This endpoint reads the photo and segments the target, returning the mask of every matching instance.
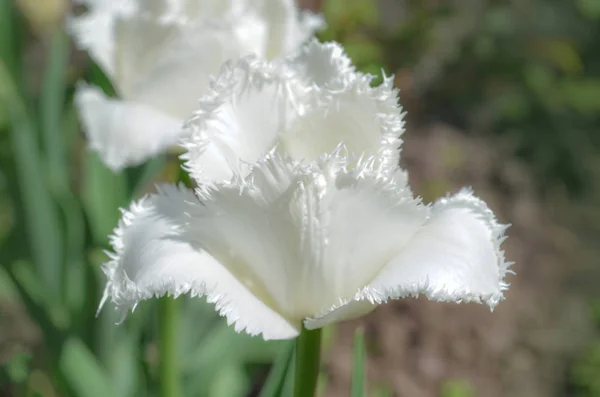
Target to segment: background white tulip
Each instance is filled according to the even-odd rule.
[[[87,0],[88,12],[70,20],[70,28],[80,48],[87,50],[109,78],[117,93],[118,98],[109,98],[98,88],[80,84],[76,94],[76,101],[91,148],[99,153],[106,164],[114,170],[141,163],[148,158],[178,143],[182,136],[181,124],[197,106],[197,99],[208,90],[210,77],[218,72],[222,64],[229,59],[252,53],[261,57],[276,58],[293,52],[318,29],[324,26],[322,17],[306,12],[301,12],[293,0],[257,0],[201,1],[151,0],[105,1]]]

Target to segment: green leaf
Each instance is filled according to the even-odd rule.
[[[499,92],[491,99],[491,103],[498,115],[512,121],[519,121],[529,116],[532,110],[532,106],[530,98],[522,89],[517,88],[515,89],[509,89]]]
[[[14,301],[17,298],[18,294],[17,290],[6,269],[0,263],[0,300]]]
[[[380,75],[383,67],[381,63],[383,56],[383,50],[380,45],[375,42],[370,41],[364,38],[358,37],[347,41],[344,46],[346,52],[361,72],[370,73],[374,74],[376,76]],[[367,65],[369,70],[364,70]]]
[[[90,226],[95,242],[103,245],[107,243],[109,235],[117,225],[120,215],[119,208],[126,206],[128,202],[127,187],[126,179],[124,174],[117,174],[106,168],[96,153],[91,152],[87,152],[85,156],[84,162],[82,194],[82,199],[85,211],[90,221]]]
[[[69,48],[69,39],[63,31],[58,30],[52,36],[45,70],[40,103],[40,123],[42,139],[45,148],[48,180],[50,184],[51,192],[60,208],[64,221],[65,258],[60,269],[56,272],[60,279],[60,285],[52,286],[63,292],[63,298],[73,314],[80,314],[85,308],[85,268],[83,255],[85,242],[85,225],[81,207],[72,190],[70,182],[71,170],[69,166],[68,152],[71,147],[70,143],[76,135],[72,133],[76,125],[64,116],[71,115],[65,105],[66,72],[68,64]],[[84,328],[86,324],[80,322],[80,328]]]
[[[353,347],[353,370],[351,386],[351,397],[366,397],[366,377],[365,370],[366,366],[364,334],[364,329],[361,327],[355,331]]]
[[[320,372],[317,381],[317,386],[315,395],[318,397],[325,397],[328,385],[329,379],[326,373],[322,372]]]
[[[596,0],[578,0],[577,5],[581,13],[586,17],[590,19],[600,19],[600,1]]]
[[[210,331],[206,333],[193,349],[187,349],[183,354],[181,367],[186,379],[186,390],[192,392],[196,395],[204,395],[210,391],[208,389],[216,377],[220,368],[231,365],[259,364],[272,363],[277,354],[286,342],[282,341],[265,341],[259,337],[252,337],[244,333],[240,334],[236,333],[233,328],[227,325],[224,319],[219,319]],[[212,322],[214,318],[210,317]]]
[[[24,207],[31,254],[38,273],[46,286],[51,287],[50,291],[54,296],[58,296],[60,292],[60,269],[63,258],[60,228],[57,211],[49,191],[46,186],[40,152],[37,147],[36,129],[24,101],[19,95],[19,90],[2,61],[0,61],[0,106],[8,107],[10,115],[12,147],[15,159],[21,199]]]
[[[22,261],[18,261],[13,264],[11,268],[11,272],[15,286],[18,288],[27,307],[29,312],[43,328],[47,337],[51,337],[53,333],[58,338],[58,333],[65,330],[69,327],[69,314],[48,290],[45,285],[41,283],[36,271],[28,262]],[[58,339],[51,339],[55,344]]]
[[[524,69],[525,84],[532,90],[547,109],[555,109],[561,105],[563,100],[561,94],[557,88],[556,77],[551,68],[542,64],[527,64]]]
[[[116,97],[116,91],[112,84],[110,79],[99,66],[93,61],[89,70],[89,78],[93,84],[101,88],[107,96],[112,97]]]
[[[65,136],[63,129],[63,118],[65,99],[66,71],[68,62],[69,48],[69,42],[67,36],[61,31],[57,31],[51,39],[49,53],[45,70],[40,104],[40,125],[47,162],[47,173],[53,190],[68,189],[69,185],[69,168],[68,170]]]
[[[580,74],[583,70],[583,63],[578,51],[576,44],[572,41],[565,38],[546,38],[542,39],[533,40],[534,50],[537,54],[538,58],[547,60],[557,69],[567,74],[575,75]]]
[[[44,287],[40,283],[31,264],[24,261],[19,261],[11,264],[8,274],[12,279],[13,284],[18,292],[22,301],[25,304],[29,317],[30,315],[44,332],[44,339],[49,351],[54,354],[59,351],[63,338],[62,332],[65,327],[65,316],[60,314],[64,313],[57,307],[54,311],[51,300],[47,299],[44,291]]]
[[[322,337],[321,346],[322,354],[328,354],[332,348],[337,338],[338,328],[338,323],[332,323],[322,328]]]
[[[26,380],[29,374],[29,363],[31,359],[31,355],[21,352],[16,352],[11,358],[5,365],[6,372],[11,381],[16,384],[20,384]]]
[[[280,353],[272,367],[266,382],[261,391],[259,397],[273,397],[284,396],[283,392],[286,378],[288,374],[294,354],[294,349],[295,343],[292,341],[287,341],[286,345],[282,346]]]
[[[380,384],[373,387],[369,396],[376,397],[391,397],[396,396],[392,387],[386,384]]]
[[[9,126],[10,120],[10,116],[8,112],[8,109],[4,106],[0,105],[0,130],[2,130]]]
[[[19,22],[14,11],[13,6],[16,3],[12,0],[0,0],[0,61],[4,63],[7,70],[11,78],[15,79],[18,73],[19,56],[17,48],[19,44],[19,37],[17,37],[16,30]],[[4,109],[1,105],[0,109]]]
[[[474,397],[475,393],[474,389],[468,381],[463,379],[454,379],[443,382],[441,389],[441,397]]]
[[[177,298],[181,301],[180,306],[182,314],[179,319],[181,323],[178,336],[181,342],[180,345],[182,361],[182,367],[184,371],[188,364],[196,361],[195,355],[204,351],[198,347],[204,345],[207,338],[211,337],[216,327],[220,325],[220,317],[214,309],[214,306],[209,304],[203,300],[195,297],[193,298],[188,295]],[[194,367],[188,369],[191,375],[196,371]]]
[[[141,352],[136,340],[135,335],[124,327],[116,327],[113,323],[112,325],[115,329],[117,334],[113,345],[105,347],[110,349],[109,372],[115,393],[114,397],[127,397],[137,395],[141,395],[139,391],[140,381],[138,371]]]
[[[182,366],[186,372],[194,374],[198,372],[206,371],[206,373],[215,372],[215,363],[223,363],[229,361],[240,361],[256,363],[271,363],[285,341],[265,341],[259,337],[253,337],[243,333],[239,334],[234,331],[233,327],[228,326],[225,321],[221,320],[196,348],[195,350],[188,351],[184,358]]]
[[[350,2],[345,0],[329,0],[324,2],[323,7],[323,13],[330,26],[330,29],[339,29],[347,31],[355,30],[359,26],[374,27],[378,25],[379,21],[379,10],[377,5],[372,0],[354,0]]]
[[[106,373],[92,353],[79,339],[73,338],[69,338],[63,346],[62,353],[58,361],[58,365],[61,372],[68,384],[75,392],[78,397],[99,397],[114,396],[115,394],[112,388],[112,383]]]
[[[231,363],[221,368],[220,368],[216,376],[212,382],[209,394],[210,397],[243,397],[247,395],[248,390],[250,387],[250,382],[242,366],[238,364]]]
[[[294,348],[294,353],[292,357],[292,361],[288,369],[287,374],[285,378],[283,388],[283,392],[280,397],[285,397],[293,395],[295,375],[295,369],[296,363],[295,350]]]
[[[514,31],[515,19],[512,14],[512,10],[507,6],[498,6],[489,8],[484,14],[484,21],[482,26],[484,26],[486,31],[498,36],[505,36]]]
[[[564,81],[560,86],[563,98],[565,98],[566,103],[575,110],[585,115],[591,116],[600,113],[600,79],[584,79],[580,80],[574,80]]]
[[[147,363],[147,359],[144,355],[147,344],[141,343],[143,331],[150,329],[149,312],[149,305],[141,305],[133,314],[129,315],[125,323],[119,326],[114,325],[120,318],[120,314],[109,307],[105,307],[94,321],[95,329],[97,336],[94,347],[98,359],[110,377],[116,397],[143,396],[149,395],[144,389],[148,384],[144,377],[144,367]],[[96,307],[99,302],[95,301]]]
[[[148,189],[154,187],[153,182],[157,176],[165,167],[167,163],[167,156],[163,155],[158,155],[149,160],[141,166],[129,168],[126,170],[130,188],[130,197],[134,198],[139,197],[146,193]]]

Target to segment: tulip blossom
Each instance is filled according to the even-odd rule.
[[[91,149],[98,153],[107,166],[116,171],[128,166],[136,165],[178,143],[185,132],[180,125],[197,108],[197,101],[207,90],[211,76],[218,73],[221,66],[226,60],[252,53],[267,59],[274,59],[294,52],[324,24],[322,17],[298,10],[294,0],[213,0],[209,1],[187,0],[130,0],[116,1],[82,0],[89,12],[70,20],[69,27],[79,47],[86,50],[110,80],[117,94],[116,98],[108,97],[97,87],[82,83],[78,85],[75,100]]]
[[[468,189],[426,205],[413,195],[404,172],[397,165],[403,117],[390,78],[377,87],[370,87],[371,77],[356,72],[338,45],[311,42],[292,57],[272,63],[249,57],[225,66],[200,104],[200,110],[185,124],[191,135],[186,142],[186,166],[199,185],[196,189],[167,185],[159,187],[158,192],[130,205],[110,241],[114,250],[104,268],[108,280],[102,304],[109,299],[124,315],[141,301],[163,295],[205,296],[238,332],[261,335],[266,339],[286,339],[298,336],[302,328],[313,329],[366,314],[387,300],[422,295],[437,301],[485,303],[492,308],[501,301],[508,284],[503,280],[509,268],[500,247],[506,226],[499,224],[491,210]]]

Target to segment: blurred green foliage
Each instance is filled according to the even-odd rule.
[[[441,387],[441,397],[474,397],[475,393],[474,389],[468,381],[460,379],[455,379],[451,380],[448,380],[443,383]]]
[[[328,0],[323,2],[323,13],[330,28],[320,34],[319,38],[324,41],[336,41],[342,43],[346,51],[358,69],[366,73],[370,73],[377,77],[373,81],[374,86],[380,84],[382,80],[382,70],[386,75],[390,74],[385,65],[384,46],[373,37],[378,28],[379,22],[379,10],[370,0],[357,0],[350,2],[342,0]]]
[[[494,134],[501,137],[509,152],[529,164],[535,173],[539,191],[544,192],[558,183],[574,195],[585,193],[587,186],[586,181],[591,175],[586,158],[600,147],[600,54],[597,49],[600,39],[599,4],[596,0],[562,1],[558,0],[515,2],[495,0],[486,0],[474,3],[455,1],[441,2],[431,1],[385,2],[387,8],[377,11],[370,0],[326,0],[323,8],[332,28],[320,36],[324,39],[342,41],[357,65],[363,70],[379,75],[381,70],[410,73],[416,94],[422,106],[408,114],[411,120],[439,119],[458,127],[471,134]]]
[[[568,391],[574,396],[579,397],[596,397],[600,396],[600,360],[600,301],[595,301],[590,304],[590,313],[594,320],[597,326],[596,332],[598,336],[578,358],[577,357],[572,366],[567,387]]]

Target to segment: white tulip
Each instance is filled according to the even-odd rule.
[[[124,314],[146,299],[167,294],[205,296],[236,330],[270,339],[285,339],[297,336],[303,327],[310,329],[366,314],[385,301],[422,294],[434,300],[454,302],[477,301],[496,307],[508,285],[504,280],[509,266],[500,247],[506,226],[499,224],[486,205],[467,189],[426,206],[410,192],[405,173],[397,167],[399,138],[402,132],[402,115],[389,78],[380,87],[370,88],[370,78],[354,71],[339,45],[311,42],[293,57],[271,63],[247,57],[225,67],[188,126],[192,136],[187,140],[187,166],[200,186],[194,191],[184,187],[162,186],[157,193],[131,205],[111,239],[114,252],[104,267],[108,280],[102,304],[109,300]]]
[[[184,135],[181,124],[197,106],[197,100],[207,91],[211,76],[217,74],[224,61],[251,53],[271,59],[293,53],[324,24],[322,17],[298,10],[294,0],[119,0],[85,0],[88,12],[69,21],[69,27],[80,48],[88,51],[110,80],[117,94],[116,98],[107,97],[99,88],[82,83],[78,85],[75,100],[91,149],[97,152],[110,168],[117,171],[124,167],[136,165],[177,144]]]

